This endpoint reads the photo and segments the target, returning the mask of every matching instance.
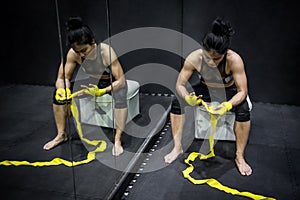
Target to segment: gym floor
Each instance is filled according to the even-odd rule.
[[[297,165],[300,161],[299,153],[300,107],[289,105],[277,105],[266,103],[253,102],[251,133],[245,154],[248,163],[252,166],[253,174],[248,177],[241,176],[234,165],[235,145],[234,141],[216,141],[214,147],[216,156],[206,160],[190,162],[194,168],[190,176],[197,180],[212,178],[227,187],[222,189],[206,184],[194,184],[183,176],[182,172],[190,166],[185,162],[190,153],[199,151],[207,141],[192,138],[193,126],[192,120],[186,122],[184,139],[185,143],[184,152],[176,161],[168,165],[164,164],[163,158],[172,146],[172,139],[170,123],[168,116],[171,100],[170,96],[151,94],[140,94],[140,114],[133,121],[128,123],[123,138],[125,153],[116,158],[111,155],[113,130],[106,128],[102,129],[104,134],[98,135],[99,127],[83,125],[83,129],[89,139],[105,140],[107,144],[105,151],[96,153],[94,159],[88,159],[88,153],[94,149],[79,138],[73,119],[68,122],[68,132],[70,140],[49,151],[42,150],[43,145],[55,136],[56,132],[52,109],[52,97],[53,87],[35,85],[9,85],[0,87],[0,91],[3,95],[1,99],[0,156],[0,172],[1,180],[0,189],[2,196],[8,199],[32,199],[59,200],[76,199],[80,200],[107,199],[149,200],[211,199],[256,199],[271,198],[281,200],[300,199],[299,184],[300,171]],[[70,167],[63,163],[68,163],[75,161]],[[232,190],[236,194],[227,193]]]

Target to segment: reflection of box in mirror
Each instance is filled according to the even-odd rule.
[[[92,97],[83,98],[79,100],[80,114],[80,122],[86,124],[95,125],[104,127],[108,127],[113,128],[113,110],[112,112],[113,105],[112,96],[108,94],[96,98]],[[128,90],[127,95],[128,115],[127,119],[127,123],[140,113],[139,104],[139,83],[135,81],[131,80],[127,80]]]
[[[235,119],[235,113],[231,112],[228,112],[222,116],[218,118],[218,120],[214,134],[214,139],[217,140],[227,140],[234,141],[235,139],[234,130],[233,132],[233,127]],[[210,113],[206,110],[204,106],[196,106],[195,109],[195,138],[200,139],[209,139],[210,133],[211,135]],[[208,105],[213,106],[215,106],[219,104],[218,102],[212,102]]]

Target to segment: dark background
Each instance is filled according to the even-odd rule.
[[[111,35],[134,28],[153,26],[166,28],[182,32],[199,42],[215,17],[219,16],[229,20],[236,32],[232,39],[232,49],[236,50],[244,59],[248,80],[249,94],[253,101],[280,104],[300,105],[299,100],[299,90],[298,77],[300,73],[299,65],[299,24],[297,20],[298,8],[295,1],[265,0],[240,1],[236,0],[146,0],[109,0]],[[1,23],[2,41],[1,45],[2,69],[0,80],[0,85],[13,84],[26,84],[54,86],[59,63],[61,59],[55,0],[5,1],[2,5]],[[81,15],[94,31],[99,40],[106,39],[108,34],[106,12],[106,2],[102,0],[57,0],[61,27],[63,54],[66,52],[64,22],[69,15]],[[154,49],[145,49],[138,51],[134,51],[120,57],[125,72],[138,65],[152,62],[161,63],[172,67],[178,71],[181,67],[182,59],[170,53]],[[164,89],[152,85],[141,88],[141,92],[157,92]],[[155,71],[148,75],[155,76]]]

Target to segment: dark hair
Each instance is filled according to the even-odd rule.
[[[205,35],[202,41],[202,45],[204,49],[208,51],[208,50],[213,49],[218,53],[221,54],[225,54],[225,53],[229,47],[230,43],[230,38],[234,33],[234,31],[231,26],[230,23],[218,17],[213,21],[211,31],[205,34]]]
[[[66,22],[67,32],[67,45],[80,44],[78,45],[87,44],[91,44],[95,43],[95,40],[94,35],[91,29],[85,24],[84,24],[82,19],[81,18],[81,17],[76,16],[74,17],[69,17],[68,21]]]

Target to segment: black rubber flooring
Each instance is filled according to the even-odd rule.
[[[35,167],[31,166],[8,166],[0,165],[0,191],[4,199],[40,199],[59,200],[76,199],[80,200],[95,199],[165,200],[198,199],[250,199],[242,196],[228,194],[205,184],[201,185],[195,185],[183,177],[182,172],[187,166],[184,161],[191,152],[199,152],[200,148],[206,145],[207,141],[193,138],[193,119],[189,120],[185,127],[184,142],[184,154],[173,163],[169,165],[164,164],[163,157],[172,147],[172,141],[170,123],[167,114],[170,104],[170,97],[166,96],[140,94],[140,101],[141,114],[135,118],[133,122],[128,124],[123,136],[125,153],[116,159],[111,154],[111,145],[113,130],[104,128],[104,135],[97,135],[98,127],[87,125],[82,125],[87,137],[106,140],[108,145],[106,151],[96,154],[96,159],[91,162],[73,167],[68,167],[63,165]],[[285,105],[277,105],[265,103],[254,103],[252,114],[252,124],[249,141],[246,151],[246,158],[253,169],[253,174],[249,177],[244,177],[239,174],[234,163],[235,143],[227,141],[217,141],[215,147],[215,157],[205,161],[197,161],[193,162],[195,169],[191,175],[196,179],[214,178],[226,186],[237,190],[282,200],[300,199],[299,185],[300,169],[297,165],[300,161],[300,138],[299,134],[300,126],[300,107]],[[25,85],[0,86],[2,95],[0,107],[0,162],[5,160],[16,161],[41,162],[50,161],[54,158],[60,158],[71,161],[80,161],[85,159],[90,148],[79,139],[73,121],[69,121],[68,132],[72,139],[49,152],[42,149],[44,143],[54,137],[56,133],[52,109],[52,87]]]
[[[300,138],[299,134],[300,122],[300,108],[295,106],[254,103],[252,114],[252,125],[249,139],[245,154],[248,162],[252,167],[253,171],[252,175],[248,177],[241,176],[235,166],[234,160],[235,154],[235,141],[215,141],[215,157],[201,161],[197,159],[192,163],[195,168],[191,175],[194,178],[198,180],[209,178],[213,178],[219,181],[223,185],[241,192],[249,192],[253,194],[276,199],[281,200],[291,199],[296,200],[300,199],[299,182],[300,169],[298,165],[300,162]],[[165,146],[172,146],[171,127],[167,127],[156,148],[144,162],[143,167],[147,173],[138,173],[132,180],[123,195],[123,199],[130,200],[142,199],[145,200],[157,200],[208,199],[212,200],[253,199],[243,196],[230,194],[212,187],[206,184],[196,185],[184,178],[182,171],[188,167],[184,160],[189,156],[191,152],[200,152],[205,154],[208,146],[207,140],[197,139],[193,139],[193,123],[188,120],[184,133],[184,144],[185,150],[184,154],[171,164],[157,170],[153,170],[156,162],[163,162],[163,156],[171,150]],[[158,154],[154,154],[155,151],[164,151],[164,153]]]
[[[55,200],[74,199],[113,199],[115,194],[121,187],[127,175],[131,173],[134,169],[134,165],[139,159],[141,152],[145,151],[147,145],[166,122],[167,115],[170,108],[171,96],[160,96],[153,94],[140,94],[140,114],[134,118],[134,120],[128,123],[122,137],[125,152],[119,157],[112,156],[113,129],[105,128],[101,128],[93,125],[81,124],[82,129],[84,133],[84,137],[90,140],[105,140],[107,144],[107,148],[104,152],[96,153],[95,158],[92,162],[72,167],[68,167],[64,165],[35,167],[23,165],[17,166],[12,165],[8,166],[0,165],[0,175],[1,179],[0,188],[1,194],[9,199],[51,199]],[[0,87],[0,91],[4,94],[0,105],[1,111],[0,118],[1,122],[0,135],[0,161],[11,161],[46,162],[58,158],[68,161],[75,161],[79,162],[87,159],[88,151],[93,151],[93,146],[88,144],[80,139],[76,129],[74,120],[71,118],[68,123],[67,130],[70,140],[58,146],[52,150],[46,151],[42,149],[43,145],[55,136],[56,132],[52,109],[51,95],[52,97],[53,87],[22,85],[11,85],[11,86]],[[100,128],[104,132],[100,135]]]

